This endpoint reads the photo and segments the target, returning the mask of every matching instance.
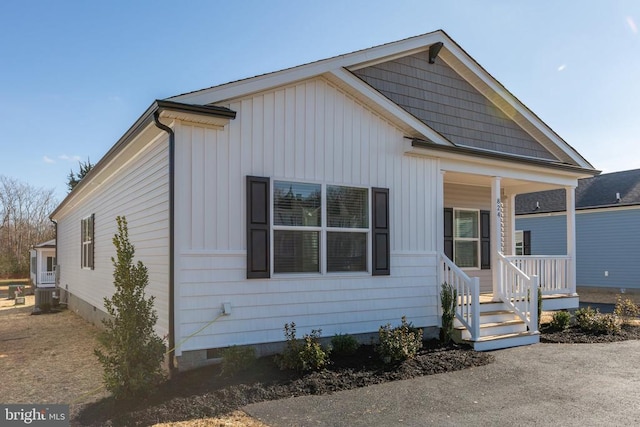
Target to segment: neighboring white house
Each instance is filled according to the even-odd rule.
[[[577,180],[597,173],[588,162],[499,83],[441,30],[431,33],[154,102],[52,213],[58,232],[59,284],[71,307],[94,321],[103,316],[103,297],[111,295],[116,215],[126,215],[137,258],[149,268],[149,293],[155,295],[158,314],[157,332],[176,348],[174,362],[182,370],[205,363],[220,349],[231,345],[254,345],[264,353],[277,349],[283,339],[283,324],[295,321],[300,335],[319,328],[327,338],[337,333],[368,334],[387,323],[398,324],[402,315],[434,336],[440,324],[440,286],[445,281],[456,286],[461,296],[457,317],[463,333],[479,350],[538,342],[535,286],[541,285],[551,307],[576,306],[573,210],[567,216],[568,253],[541,261],[515,255],[514,200],[516,194],[564,187],[571,207]],[[483,311],[508,310],[511,318],[487,320]],[[480,307],[480,292],[489,292],[494,303]],[[550,261],[557,266],[553,273],[541,273]]]
[[[55,239],[35,245],[30,251],[30,279],[36,288],[50,288],[55,287],[56,271],[56,250]]]

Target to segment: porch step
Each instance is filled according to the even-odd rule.
[[[526,324],[503,302],[495,302],[486,298],[480,302],[480,325],[479,338],[475,341],[470,341],[471,333],[456,319],[454,322],[454,327],[453,338],[455,342],[470,344],[477,351],[486,351],[517,346],[534,344],[539,342],[539,333],[533,334],[527,331]]]
[[[481,308],[480,316],[480,320],[481,324],[485,323],[489,323],[507,321],[517,318],[512,310],[502,310],[484,311],[483,312]],[[462,323],[458,320],[454,318],[454,327],[461,327]]]
[[[514,319],[513,316],[510,320],[506,320],[495,322],[484,322],[481,316],[480,331],[480,338],[491,336],[497,336],[515,333],[525,332],[526,328],[525,324],[520,318]],[[460,325],[453,333],[459,333],[461,340],[468,340],[471,336],[469,331]]]
[[[509,334],[484,336],[474,342],[474,341],[465,340],[465,342],[473,346],[474,350],[479,351],[487,351],[534,344],[540,343],[540,333],[520,332]]]

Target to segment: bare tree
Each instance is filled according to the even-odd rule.
[[[55,231],[52,224],[48,218],[49,213],[54,209],[57,203],[54,197],[54,190],[34,187],[21,181],[0,175],[0,277],[23,276],[28,275],[29,267],[29,248],[33,245],[53,238]]]

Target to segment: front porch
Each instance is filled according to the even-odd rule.
[[[481,351],[539,343],[538,320],[538,302],[540,291],[542,311],[577,308],[579,303],[575,280],[575,178],[565,179],[556,177],[549,183],[549,177],[536,175],[503,177],[485,174],[475,174],[459,171],[442,171],[442,199],[444,210],[442,225],[444,238],[441,248],[441,282],[451,284],[458,294],[458,305],[456,309],[456,332],[454,339],[468,342],[477,350]],[[567,254],[558,256],[531,256],[523,242],[518,242],[515,224],[515,196],[519,194],[560,187],[565,188],[567,196]]]
[[[496,292],[480,292],[480,277],[470,277],[443,253],[440,253],[440,261],[441,283],[447,283],[457,295],[457,304],[455,308],[455,328],[453,337],[456,342],[467,342],[477,350],[482,351],[539,343],[538,320],[538,306],[540,301],[541,311],[546,311],[578,307],[578,296],[567,284],[567,257],[532,257],[528,256],[508,257],[498,253],[498,283],[494,287]]]

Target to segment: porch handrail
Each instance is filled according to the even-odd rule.
[[[445,283],[449,284],[457,293],[458,299],[455,310],[455,316],[464,327],[469,331],[472,341],[476,341],[480,336],[480,306],[479,302],[480,294],[480,289],[479,278],[471,278],[443,253],[440,253],[440,267],[441,277],[440,284]]]
[[[55,283],[55,278],[56,272],[54,271],[43,271],[45,272],[40,272],[39,283],[46,284]]]
[[[575,287],[570,283],[569,276],[571,257],[566,255],[549,256],[533,255],[528,255],[524,256],[507,256],[505,257],[529,277],[536,275],[539,277],[540,285],[543,295],[562,294],[571,294],[575,293]]]
[[[538,297],[539,277],[535,275],[530,276],[526,274],[506,257],[502,254],[498,252],[499,283],[500,285],[498,290],[502,301],[510,307],[518,317],[523,320],[531,333],[538,333]]]

